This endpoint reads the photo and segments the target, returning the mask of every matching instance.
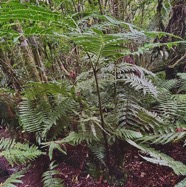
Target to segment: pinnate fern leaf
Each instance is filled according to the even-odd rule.
[[[15,144],[15,140],[8,138],[1,138],[0,141],[0,149],[8,149],[12,148]]]
[[[29,144],[15,143],[14,141],[14,144],[11,144],[11,147],[4,147],[5,149],[1,151],[0,156],[1,156],[5,157],[8,162],[13,166],[15,164],[24,164],[30,161],[35,159],[41,155],[43,154],[35,145],[29,146]],[[5,142],[7,141],[6,139]]]
[[[142,144],[138,144],[131,140],[127,140],[128,143],[135,147],[139,149],[144,153],[150,156],[151,157],[144,156],[140,156],[143,158],[148,161],[153,163],[158,164],[172,168],[177,175],[186,175],[186,164],[185,166],[182,162],[176,161],[172,158],[165,154],[152,148],[149,148],[149,147]]]
[[[185,187],[186,185],[186,178],[184,179],[174,186],[177,187]]]
[[[0,184],[0,187],[16,187],[18,183],[19,184],[23,183],[22,182],[20,179],[24,176],[21,172],[16,172],[18,173],[14,173],[7,179],[6,180],[4,183]]]
[[[90,143],[94,142],[92,141],[96,141],[98,140],[92,133],[88,132],[84,132],[80,133],[82,132],[76,133],[78,132],[71,131],[67,137],[66,137],[62,140],[61,141],[62,145],[64,143],[72,144],[73,145],[77,145],[83,142]]]
[[[113,135],[114,133],[114,136],[120,139],[136,139],[137,137],[137,139],[142,137],[143,135],[139,132],[133,130],[129,130],[124,128],[118,128],[114,131]]]
[[[92,145],[90,146],[90,150],[91,150],[95,158],[99,161],[104,165],[106,166],[106,164],[104,160],[105,158],[105,149],[103,145],[99,144],[97,145]]]
[[[64,186],[62,184],[62,180],[59,178],[56,177],[61,174],[60,173],[60,172],[55,169],[57,166],[58,165],[54,164],[54,161],[50,163],[49,170],[43,173],[42,178],[43,176],[43,186],[46,187],[60,187]]]

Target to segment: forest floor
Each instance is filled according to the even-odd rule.
[[[111,178],[104,178],[104,172],[101,174],[93,178],[91,170],[90,173],[84,170],[87,159],[87,151],[86,147],[82,146],[78,146],[73,148],[71,147],[69,152],[70,158],[67,157],[65,158],[60,155],[54,155],[57,160],[58,164],[57,170],[60,171],[60,178],[62,178],[65,187],[122,187],[120,186],[127,187],[174,187],[177,183],[183,179],[183,177],[175,175],[172,169],[162,166],[150,163],[146,161],[141,158],[139,152],[136,148],[129,146],[124,156],[124,162],[122,170],[127,172],[125,174],[125,179],[119,185],[120,177],[118,177],[118,182],[116,178],[114,183],[113,179],[111,185]],[[23,184],[17,185],[19,187],[42,187],[42,173],[47,170],[49,160],[45,157],[38,159],[31,164],[32,166],[25,174],[23,178],[22,177]],[[186,165],[186,151],[181,143],[176,143],[172,144],[169,144],[160,148],[161,151],[167,154],[176,160],[181,161]],[[12,170],[11,166],[8,164],[4,158],[0,157],[0,168],[2,166],[8,170]],[[7,133],[0,130],[0,137],[7,137]],[[0,183],[4,181],[7,178],[0,175]],[[21,166],[15,168],[21,169]]]

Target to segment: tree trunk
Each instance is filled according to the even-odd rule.
[[[19,34],[20,32],[21,37],[19,39],[21,47],[22,52],[25,62],[25,66],[29,74],[28,76],[30,81],[31,80],[33,81],[40,82],[41,80],[41,79],[39,75],[39,73],[36,66],[34,56],[32,52],[32,50],[29,45],[28,42],[27,38],[23,35],[23,32],[20,24],[18,22],[15,28],[15,29]]]
[[[165,71],[169,74],[172,74],[172,78],[174,78],[174,74],[175,74],[177,69],[182,69],[182,72],[184,72],[186,68],[186,51],[185,44],[180,44],[176,46],[174,46],[170,49],[169,50],[166,46],[162,47],[159,47],[154,49],[152,55],[156,54],[154,53],[159,53],[158,57],[160,56],[160,52],[161,50],[161,55],[165,52],[168,54],[166,60],[162,59],[163,60],[159,62],[162,64],[163,61],[163,66],[157,63],[157,65],[152,65],[156,63],[156,59],[151,63],[151,67],[150,70],[154,72]],[[173,7],[171,13],[171,17],[167,26],[164,31],[180,37],[184,39],[185,38],[186,30],[186,1],[182,0],[178,0],[172,2]],[[178,40],[178,39],[174,37],[170,36],[164,36],[159,40],[155,40],[156,43],[158,41],[162,43],[179,41]],[[170,77],[171,79],[171,75],[167,75]]]
[[[47,82],[48,80],[46,73],[44,64],[38,49],[39,47],[39,45],[34,36],[31,36],[29,39],[30,43],[32,47],[33,54],[34,56],[35,62],[39,68],[39,74],[41,78],[42,81]]]
[[[21,89],[21,85],[22,85],[16,74],[11,65],[11,62],[9,58],[6,54],[5,52],[4,54],[2,47],[0,50],[0,55],[1,59],[0,62],[3,72],[3,74],[4,72],[6,76],[7,74],[7,78],[8,76],[10,80],[9,80],[11,83],[13,88],[16,90],[20,91]]]

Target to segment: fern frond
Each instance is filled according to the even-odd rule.
[[[121,127],[125,127],[128,129],[134,130],[134,131],[149,132],[155,131],[156,129],[157,128],[163,125],[164,125],[164,121],[154,112],[151,112],[140,106],[139,105],[139,104],[134,102],[136,101],[131,98],[134,98],[130,95],[129,97],[124,100],[124,104],[120,106],[121,105],[118,105],[119,119],[120,128]]]
[[[24,164],[31,160],[33,160],[37,158],[38,157],[43,154],[39,149],[35,146],[34,145],[30,146],[28,144],[14,143],[13,147],[7,149],[2,151],[0,154],[0,156],[1,156],[5,157],[8,162],[13,166],[15,164]]]
[[[150,71],[144,68],[133,64],[129,64],[124,62],[125,63],[121,62],[123,63],[117,64],[116,68],[117,68],[116,70],[118,74],[118,75],[120,78],[124,78],[125,77],[125,73],[138,72],[139,76],[143,78],[144,76],[145,78],[145,75],[153,77],[156,77],[156,75]],[[113,67],[114,69],[114,66]]]
[[[72,110],[75,105],[74,104],[72,100],[68,98],[61,97],[55,105],[56,106],[52,106],[48,103],[46,101],[42,102],[38,102],[36,105],[34,101],[31,101],[27,99],[26,99],[21,102],[19,107],[19,111],[20,115],[19,114],[21,124],[23,129],[27,132],[36,132],[41,134],[42,138],[46,138],[51,131],[50,138],[53,138],[59,134],[65,126],[68,126],[68,119],[69,121],[68,115]]]
[[[103,56],[105,57],[110,56],[116,54],[118,54],[119,49],[123,49],[122,45],[118,45],[124,43],[122,36],[106,35],[103,34],[102,31],[95,29],[93,29],[88,32],[85,32],[78,35],[76,33],[72,38],[72,40],[84,50],[84,51],[89,52],[97,56]],[[128,42],[127,40],[124,42]]]
[[[157,135],[148,135],[143,137],[142,139],[143,141],[141,142],[151,142],[153,144],[166,144],[171,142],[180,140],[184,138],[185,136],[186,138],[186,132],[176,132],[174,133],[168,133],[164,134],[164,133]]]
[[[45,84],[39,83],[29,83],[26,88],[24,93],[25,93],[26,98],[20,103],[19,108],[19,116],[22,127],[26,132],[36,132],[40,135],[42,139],[50,138],[51,139],[55,138],[65,127],[69,125],[69,116],[76,107],[73,97],[71,92],[65,83],[63,84],[59,82],[52,83],[50,82]]]
[[[7,138],[1,138],[0,141],[0,149],[10,149],[14,146],[15,142],[15,140]]]
[[[83,142],[85,142],[89,144],[93,142],[94,141],[98,141],[98,140],[92,133],[88,132],[77,133],[72,131],[71,131],[68,136],[63,139],[64,140],[59,141],[59,144],[61,141],[62,145],[64,143],[72,144],[73,145],[77,145]]]
[[[26,99],[20,103],[19,110],[20,115],[19,115],[22,128],[26,131],[29,132],[41,132],[43,129],[43,121],[47,120],[47,114],[42,111],[42,110],[37,108],[37,105],[33,106],[35,105],[30,101]]]
[[[173,119],[180,118],[181,120],[182,116],[180,114],[185,112],[186,110],[186,102],[182,101],[183,102],[179,102],[177,98],[173,97],[175,98],[169,98],[172,100],[166,101],[161,101],[161,104],[157,105],[159,106],[154,107],[154,111],[158,112],[161,117],[162,115],[162,118],[170,120]]]
[[[68,95],[67,88],[68,90],[68,86],[66,82],[58,82],[57,81],[53,82],[44,83],[38,82],[30,82],[26,84],[24,92],[23,91],[24,96],[30,100],[31,100],[35,99],[44,95],[51,94],[54,96],[59,95],[67,96]]]
[[[186,178],[184,179],[180,182],[173,187],[185,187],[186,185]]]
[[[165,100],[170,101],[170,97],[172,97],[171,90],[178,90],[175,92],[180,93],[181,91],[181,93],[185,93],[186,89],[186,80],[185,75],[186,73],[178,73],[177,76],[177,78],[169,80],[165,80],[161,81],[161,80],[157,83],[156,83],[158,86],[160,90],[160,94],[158,98],[160,102]],[[175,101],[178,98],[174,98]],[[181,95],[183,94],[179,94]],[[163,99],[162,97],[163,95]]]
[[[96,145],[92,145],[90,146],[90,150],[91,150],[95,158],[99,161],[104,165],[106,166],[104,159],[105,157],[105,147],[100,144]]]
[[[153,85],[151,81],[145,78],[143,78],[143,79],[134,74],[130,73],[131,74],[126,75],[126,79],[125,82],[130,84],[130,86],[134,88],[137,91],[141,91],[139,90],[143,91],[144,95],[148,94],[147,93],[151,94],[156,97],[157,97],[157,90],[155,86]]]
[[[123,92],[119,93],[118,100],[117,109],[118,123],[120,127],[127,127],[129,126],[134,127],[138,124],[140,123],[140,122],[137,115],[140,108],[140,107],[137,103],[136,99],[135,98],[132,94],[130,95],[128,95],[128,91],[127,89],[126,93],[122,94],[122,93]]]
[[[177,75],[180,79],[180,87],[178,91],[179,92],[186,92],[186,73],[178,73]]]
[[[143,135],[139,132],[131,130],[130,130],[123,128],[117,128],[113,133],[114,136],[120,139],[134,139],[138,138],[137,139],[142,137]]]
[[[125,84],[129,84],[130,88],[134,88],[134,90],[138,91],[142,91],[142,93],[146,95],[147,93],[152,95],[155,97],[157,97],[158,92],[156,87],[155,87],[150,79],[150,77],[156,77],[155,76],[155,75],[149,71],[135,65],[124,63],[122,63],[116,67],[117,77],[116,81],[119,83],[119,82],[123,82]],[[146,74],[147,75],[151,76],[149,77],[147,78]]]
[[[58,166],[55,163],[54,165],[54,161],[52,162],[51,162],[49,166],[49,170],[43,173],[42,178],[43,176],[43,186],[46,187],[63,187],[62,182],[62,180],[61,179],[56,177],[58,175],[60,175],[60,172],[54,169]]]
[[[162,93],[160,97],[157,99],[156,104],[151,110],[158,114],[158,116],[162,118],[166,123],[171,123],[176,125],[183,124],[186,122],[185,114],[186,108],[186,99],[185,101],[183,96],[183,100],[182,98],[181,100],[179,95],[173,95],[167,94],[167,92],[165,89],[165,95]]]
[[[1,3],[1,5],[0,14],[4,15],[0,18],[1,21],[16,20],[31,20],[45,24],[43,23],[45,23],[48,25],[61,25],[61,27],[64,23],[64,27],[66,27],[68,23],[73,25],[70,26],[74,27],[74,24],[71,19],[63,17],[60,13],[50,11],[47,7],[44,8],[40,6],[32,5],[30,3],[26,3],[26,4],[14,1],[12,1],[8,3]],[[8,12],[7,13],[5,16],[4,11]]]
[[[131,140],[127,140],[128,143],[135,147],[139,149],[144,153],[150,156],[151,157],[141,156],[141,157],[148,161],[153,163],[162,165],[167,166],[173,169],[176,174],[179,175],[186,175],[186,164],[185,166],[182,162],[176,161],[172,158],[161,152],[149,147],[142,144],[138,144]]]
[[[170,91],[172,89],[177,87],[178,81],[177,79],[173,79],[169,80],[163,80],[162,83],[161,81],[159,86],[165,89]]]
[[[77,92],[80,91],[84,90],[83,91],[83,94],[90,94],[93,87],[95,83],[94,79],[88,76],[87,75],[87,79],[83,80],[85,79],[81,79],[81,77],[79,77],[83,75],[79,74],[81,75],[78,77],[78,80],[81,80],[77,82],[77,84],[76,88]]]
[[[158,115],[157,113],[149,111],[141,107],[140,111],[138,113],[138,117],[141,122],[142,124],[143,122],[143,126],[141,126],[145,128],[141,129],[143,128],[140,129],[144,131],[144,129],[149,132],[154,131],[156,131],[156,128],[158,128],[164,125],[164,123],[163,119],[159,116]]]
[[[20,184],[24,183],[20,180],[24,175],[21,173],[23,172],[16,172],[18,173],[14,173],[7,179],[6,180],[3,184],[0,184],[0,187],[16,187],[17,185],[15,184]]]
[[[54,137],[58,135],[64,128],[65,127],[69,125],[69,121],[68,114],[72,113],[72,109],[74,108],[75,104],[72,100],[72,99],[64,97],[61,97],[59,103],[55,106],[51,108],[47,115],[47,119],[45,120],[44,121],[42,135],[43,137],[47,137],[48,133],[52,131],[52,137]],[[57,122],[60,121],[59,123]]]
[[[52,141],[48,142],[42,144],[45,146],[48,146],[49,147],[48,154],[48,155],[51,161],[53,158],[53,151],[56,149],[63,153],[64,154],[66,154],[66,149],[64,148],[63,150],[60,145],[61,143],[60,141],[60,143],[57,141]]]

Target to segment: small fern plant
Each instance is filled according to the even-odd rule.
[[[54,161],[52,161],[49,166],[49,167],[48,171],[44,172],[42,176],[43,178],[43,187],[63,187],[62,180],[58,177],[56,177],[60,175],[60,172],[54,168],[58,167],[57,166]]]

